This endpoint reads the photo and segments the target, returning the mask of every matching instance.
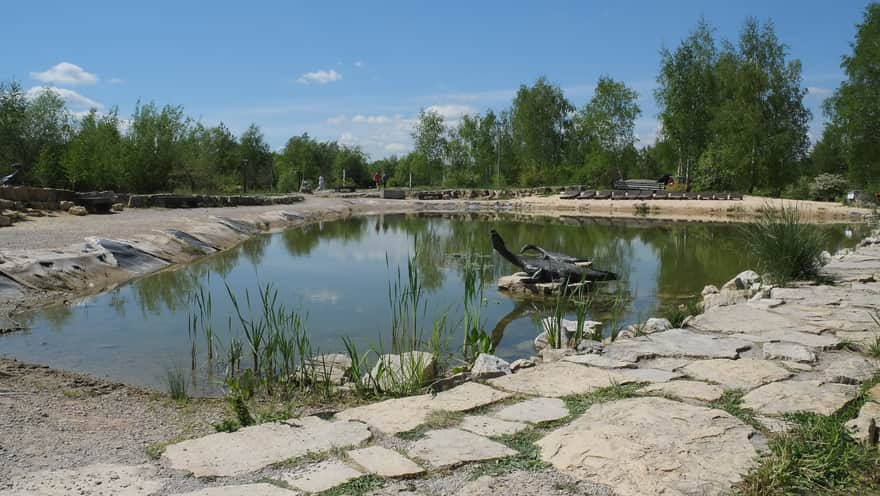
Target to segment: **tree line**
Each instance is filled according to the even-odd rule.
[[[489,110],[447,122],[439,113],[422,109],[412,130],[413,152],[372,161],[358,148],[315,140],[306,134],[292,137],[281,150],[272,152],[259,128],[253,124],[238,137],[222,124],[210,127],[187,117],[181,107],[139,103],[130,119],[122,120],[115,109],[107,113],[93,111],[74,119],[59,95],[49,89],[29,99],[18,82],[0,83],[0,173],[13,163],[23,163],[27,181],[34,184],[83,190],[110,189],[129,192],[184,191],[234,192],[259,190],[296,191],[304,178],[313,181],[323,175],[329,184],[369,185],[374,170],[388,175],[390,185],[471,187],[582,184],[607,189],[616,178],[658,178],[668,173],[695,190],[733,190],[777,196],[804,197],[845,187],[880,188],[880,143],[877,139],[880,117],[880,4],[868,4],[849,53],[841,62],[847,78],[824,103],[825,129],[813,147],[807,134],[811,113],[806,107],[800,60],[790,58],[787,46],[778,39],[773,23],[746,18],[736,40],[717,40],[712,27],[704,19],[673,49],[662,49],[655,92],[660,126],[654,143],[639,143],[634,127],[642,112],[637,91],[607,75],[600,77],[594,95],[579,106],[567,98],[561,88],[543,77],[518,89],[508,109]]]

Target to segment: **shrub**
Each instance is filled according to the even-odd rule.
[[[813,200],[826,201],[838,201],[846,192],[849,186],[847,180],[844,176],[837,174],[832,174],[824,173],[815,177],[809,187],[810,195]]]
[[[822,255],[825,238],[824,233],[812,225],[803,222],[796,206],[785,206],[778,208],[765,205],[761,210],[758,218],[743,227],[743,233],[760,269],[769,274],[778,285],[793,280],[806,280],[816,278],[823,264]]]

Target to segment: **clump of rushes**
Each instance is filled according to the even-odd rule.
[[[680,328],[687,317],[697,315],[701,313],[699,306],[699,302],[695,299],[690,299],[685,302],[677,304],[671,304],[665,307],[661,312],[662,316],[668,320],[674,328]]]
[[[188,399],[187,388],[186,375],[184,371],[180,366],[167,369],[166,376],[169,394],[172,399],[176,401],[185,401]]]
[[[793,205],[778,208],[766,205],[760,211],[758,218],[741,228],[750,249],[756,258],[759,268],[770,275],[777,284],[785,284],[793,280],[809,280],[817,278],[823,263],[822,254],[826,239],[825,234],[814,226],[803,221],[797,207]]]
[[[484,305],[484,289],[482,277],[485,268],[482,256],[478,265],[469,258],[465,261],[464,284],[464,317],[463,321],[464,339],[462,350],[463,360],[471,365],[481,353],[491,354],[495,353],[495,345],[483,326],[482,315],[482,309]]]

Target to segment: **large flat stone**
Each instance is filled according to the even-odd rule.
[[[306,468],[304,471],[294,474],[283,476],[283,480],[296,489],[310,493],[317,493],[331,489],[344,483],[357,478],[363,475],[363,473],[340,461],[334,460],[328,460],[316,464]]]
[[[689,321],[688,326],[703,331],[708,331],[732,334],[752,334],[759,335],[771,331],[795,331],[819,334],[823,328],[782,315],[773,310],[766,309],[746,304],[740,304],[713,308]],[[783,305],[780,309],[788,305]]]
[[[435,468],[444,468],[453,466],[463,463],[496,459],[516,455],[517,452],[500,443],[485,438],[472,433],[457,429],[443,429],[428,432],[425,437],[415,442],[408,452],[409,456],[423,460]]]
[[[687,399],[694,399],[704,401],[713,401],[719,399],[723,393],[723,389],[717,385],[713,385],[698,381],[681,380],[663,383],[653,384],[643,387],[639,392],[648,393],[656,393],[668,395],[678,398]]]
[[[95,464],[70,469],[40,471],[30,474],[26,480],[10,481],[4,476],[2,484],[10,489],[0,492],[4,496],[28,496],[32,495],[51,496],[65,496],[73,494],[87,496],[111,495],[126,496],[149,496],[160,490],[164,484],[163,480],[156,477],[156,467],[149,465],[132,466],[113,464]]]
[[[405,457],[396,451],[378,446],[373,446],[346,452],[348,457],[367,472],[378,475],[382,477],[405,477],[418,475],[424,473],[424,469],[411,460]]]
[[[621,400],[592,406],[585,414],[568,425],[553,432],[537,442],[542,458],[556,468],[577,478],[609,485],[619,496],[666,495],[719,495],[727,493],[754,464],[757,453],[749,439],[753,429],[724,411],[690,405],[661,398],[646,397]]]
[[[476,415],[465,417],[458,426],[458,428],[486,437],[494,437],[506,435],[511,435],[521,431],[529,427],[526,423],[507,421],[488,416]]]
[[[633,363],[624,361],[616,360],[605,356],[592,353],[587,353],[589,354],[565,356],[560,360],[574,363],[596,367],[617,369],[620,368],[632,368],[636,366]]]
[[[285,489],[272,484],[264,483],[256,483],[254,484],[236,485],[212,487],[192,492],[185,493],[181,493],[175,496],[273,496],[294,496],[300,493]]]
[[[382,390],[389,390],[394,388],[395,384],[408,383],[415,381],[424,384],[434,378],[436,363],[435,357],[430,353],[419,351],[414,351],[401,354],[385,354],[379,358],[371,371],[370,376]]]
[[[357,445],[371,437],[368,427],[364,423],[343,421],[331,422],[315,417],[305,417],[300,419],[293,419],[283,423],[274,422],[244,428],[232,433],[218,433],[168,446],[162,458],[169,468],[190,472],[197,477],[212,476],[236,476],[249,473],[271,464],[334,448],[343,448]]]
[[[777,330],[772,330],[767,332],[759,334],[735,334],[731,336],[757,343],[780,342],[799,344],[815,350],[829,350],[837,348],[840,344],[840,339],[833,334],[829,333],[819,334],[794,331]]]
[[[607,346],[605,356],[623,361],[636,362],[643,359],[661,357],[725,358],[737,358],[739,352],[750,348],[753,344],[748,341],[725,336],[702,334],[682,329],[673,329],[668,331],[640,337],[615,342]]]
[[[620,373],[628,378],[633,382],[662,383],[685,376],[681,373],[659,369],[647,368],[639,368],[635,369],[620,370]]]
[[[726,389],[740,389],[749,390],[767,383],[784,379],[789,377],[793,374],[770,360],[743,359],[735,360],[718,359],[697,361],[683,368],[683,372],[692,377],[706,381],[716,382]]]
[[[850,353],[841,353],[837,354],[827,354],[823,356],[823,362],[830,362],[825,366],[823,374],[827,382],[831,382],[845,384],[859,384],[873,377],[878,369],[877,362],[862,356]]]
[[[856,386],[836,384],[824,384],[819,381],[798,381],[790,380],[767,384],[752,391],[744,396],[742,406],[767,415],[779,415],[792,412],[803,411],[829,415],[835,412],[856,396],[858,390]]]
[[[366,423],[387,434],[395,434],[411,430],[425,423],[429,414],[433,411],[466,411],[502,400],[510,396],[510,393],[503,392],[482,384],[469,382],[433,396],[429,394],[387,400],[345,410],[337,414],[337,418],[345,420],[357,420]]]
[[[526,394],[551,397],[559,397],[572,394],[581,394],[588,393],[598,388],[606,387],[619,383],[628,383],[633,381],[615,370],[590,367],[561,361],[542,364],[536,367],[519,371],[514,374],[490,380],[490,384],[496,387],[510,391]]]
[[[816,359],[816,355],[809,349],[801,345],[793,343],[775,342],[763,343],[763,358],[767,360],[777,360],[790,361],[804,363],[813,363]]]
[[[510,421],[517,422],[540,423],[558,420],[568,416],[569,412],[565,404],[561,399],[555,398],[535,398],[510,405],[500,410],[494,414],[497,418]]]

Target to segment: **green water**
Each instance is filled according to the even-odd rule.
[[[508,359],[533,355],[532,342],[537,332],[536,320],[549,304],[515,300],[495,289],[497,277],[515,272],[515,268],[492,252],[488,232],[493,226],[514,250],[526,242],[568,254],[595,256],[595,267],[616,271],[624,277],[620,288],[629,300],[620,317],[627,324],[657,315],[659,308],[698,296],[705,284],[720,284],[753,264],[736,225],[597,219],[516,218],[509,216],[449,216],[383,215],[323,223],[254,238],[232,250],[184,267],[147,276],[108,292],[67,306],[51,307],[20,318],[29,330],[0,337],[0,354],[27,361],[131,383],[163,388],[168,367],[189,366],[191,347],[187,323],[192,310],[188,297],[200,287],[213,296],[214,328],[221,347],[238,328],[229,318],[234,316],[226,290],[226,284],[243,301],[246,289],[253,295],[260,285],[271,283],[287,306],[299,308],[305,313],[313,345],[323,352],[342,352],[342,336],[350,336],[363,347],[387,340],[390,320],[388,293],[389,275],[413,256],[425,287],[426,323],[445,312],[450,316],[449,350],[456,353],[461,342],[464,253],[483,254],[486,304],[483,311],[484,325],[498,343],[497,354]],[[861,225],[817,226],[828,233],[828,251],[853,246],[865,233]],[[197,379],[201,391],[212,390],[210,372],[222,369],[222,363],[207,367],[205,346],[198,345]],[[597,321],[609,318],[597,310],[593,316]]]

